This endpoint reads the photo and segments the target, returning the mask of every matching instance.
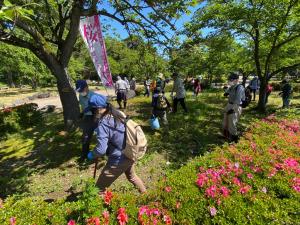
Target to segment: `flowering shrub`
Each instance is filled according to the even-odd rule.
[[[159,188],[139,197],[128,194],[119,194],[106,190],[104,194],[100,196],[92,181],[87,186],[80,199],[76,202],[69,202],[59,201],[51,203],[47,203],[38,198],[24,198],[19,200],[15,197],[10,197],[4,202],[0,201],[0,224],[66,224],[70,225],[81,224],[87,225],[110,224],[116,224],[120,225],[131,224],[149,225],[174,224],[188,225],[195,224],[300,224],[300,137],[300,121],[294,119],[284,120],[278,119],[274,114],[262,120],[257,122],[246,132],[237,145],[230,145],[226,144],[203,156],[196,158],[189,163],[165,178],[159,184]]]

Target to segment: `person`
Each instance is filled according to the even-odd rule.
[[[258,77],[255,75],[253,79],[250,81],[250,85],[251,91],[253,94],[253,101],[257,100],[256,99],[256,93],[259,88],[260,83]]]
[[[119,109],[122,109],[122,105],[121,104],[123,100],[124,108],[125,109],[126,109],[127,101],[127,97],[126,95],[129,88],[129,87],[126,81],[122,80],[120,76],[117,77],[116,88],[117,100],[119,107]]]
[[[157,76],[156,84],[155,88],[158,88],[162,91],[164,91],[165,87],[165,83],[164,78],[162,73],[159,73],[158,78]]]
[[[229,97],[228,98],[228,103],[225,108],[224,110],[223,129],[223,133],[225,137],[229,139],[229,141],[232,141],[237,142],[238,140],[238,134],[237,125],[240,117],[242,113],[242,106],[241,108],[242,101],[245,101],[245,91],[244,87],[240,84],[239,83],[239,76],[235,73],[231,73],[228,79],[229,81],[230,88],[228,89],[224,95]]]
[[[94,115],[94,120],[97,121],[98,126],[95,130],[97,139],[97,143],[93,151],[89,151],[88,158],[91,160],[97,159],[99,157],[106,155],[108,156],[108,160],[106,164],[102,170],[96,183],[96,185],[99,189],[102,194],[118,177],[124,173],[129,181],[136,186],[141,193],[147,192],[145,186],[142,180],[136,175],[135,170],[135,165],[134,161],[128,158],[123,154],[123,150],[125,147],[126,142],[125,133],[125,126],[123,122],[116,118],[112,115],[111,108],[107,102],[107,98],[104,96],[96,94],[91,97],[89,101],[89,106],[92,110]]]
[[[188,111],[185,102],[185,97],[186,93],[184,85],[182,80],[179,76],[178,73],[174,72],[172,75],[172,77],[174,80],[173,88],[171,94],[172,99],[173,97],[173,112],[176,113],[177,111],[177,107],[179,101],[182,107],[187,114]],[[173,94],[175,91],[175,96],[173,96]]]
[[[126,78],[128,77],[124,77],[124,81],[126,82],[127,86],[130,86],[130,83],[128,79]]]
[[[198,95],[201,91],[201,86],[199,78],[196,78],[193,85],[194,85],[194,93],[197,98]]]
[[[76,83],[76,91],[79,92],[79,103],[81,107],[82,111],[81,115],[82,119],[81,125],[82,133],[82,151],[81,155],[80,160],[81,161],[85,160],[89,151],[90,142],[95,128],[96,128],[97,124],[93,121],[93,116],[91,111],[84,111],[88,106],[88,102],[91,97],[95,94],[93,91],[90,91],[87,82],[84,80],[77,80]]]
[[[269,95],[270,95],[273,90],[273,86],[272,88],[271,84],[267,84],[266,91],[266,95],[265,104],[269,103],[268,102]]]
[[[134,77],[132,77],[132,79],[130,81],[130,90],[131,90],[135,91],[136,89],[136,81]]]
[[[290,99],[292,91],[292,88],[288,81],[285,78],[282,82],[282,91],[278,94],[282,97],[283,103],[282,109],[283,108],[288,108],[290,103]]]
[[[158,88],[157,90],[157,87],[154,91],[152,98],[152,109],[153,107],[152,113],[154,116],[159,118],[166,127],[168,125],[167,114],[167,110],[172,108],[171,107],[171,106],[163,91]]]
[[[149,77],[148,76],[144,82],[145,91],[144,96],[150,97],[150,89],[151,81]]]

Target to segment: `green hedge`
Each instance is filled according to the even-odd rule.
[[[25,129],[33,126],[40,122],[42,120],[42,116],[40,111],[38,111],[38,105],[34,103],[29,103],[31,104],[18,105],[20,106],[6,108],[1,110],[0,113],[0,139],[1,139],[7,136],[6,135],[20,131],[21,129]]]
[[[72,202],[59,201],[51,203],[47,203],[38,198],[25,198],[9,197],[2,205],[0,202],[0,224],[9,224],[10,219],[17,224],[118,224],[178,224],[182,225],[205,224],[300,224],[300,163],[300,129],[299,112],[287,115],[285,110],[280,113],[288,119],[280,119],[273,115],[257,122],[246,132],[237,145],[225,145],[214,149],[203,156],[199,156],[180,169],[168,175],[160,181],[157,189],[141,196],[135,196],[128,194],[120,194],[107,191],[103,197],[99,197],[92,181],[88,183],[84,192],[78,201]]]

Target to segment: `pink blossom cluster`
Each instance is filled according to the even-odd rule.
[[[292,182],[292,187],[295,191],[300,192],[300,177],[297,177],[293,178],[291,184]]]
[[[138,216],[138,220],[141,225],[148,225],[167,224],[172,224],[172,221],[170,216],[163,211],[165,210],[161,210],[157,207],[141,206],[139,209]]]

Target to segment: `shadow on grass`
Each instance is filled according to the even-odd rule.
[[[28,177],[33,173],[37,173],[42,174],[52,168],[57,168],[73,158],[80,155],[81,139],[80,132],[75,132],[67,136],[60,136],[59,131],[63,130],[63,122],[61,113],[55,113],[51,114],[47,114],[44,121],[31,129],[23,131],[13,137],[16,141],[28,143],[19,147],[15,145],[12,150],[7,150],[13,143],[9,140],[11,144],[4,144],[0,149],[0,188],[1,190],[0,197],[5,197],[8,195],[19,193],[23,193],[27,191],[26,185]],[[18,152],[26,149],[24,155],[19,156]],[[81,169],[86,169],[87,166],[83,165]]]

